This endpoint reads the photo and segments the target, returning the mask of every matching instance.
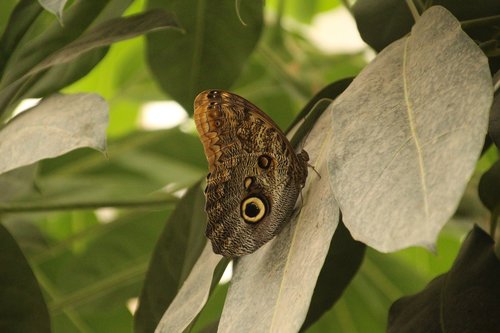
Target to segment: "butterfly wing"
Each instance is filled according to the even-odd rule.
[[[253,252],[276,235],[285,222],[289,220],[298,196],[307,176],[307,153],[303,152],[297,155],[283,133],[271,119],[254,105],[240,96],[220,90],[211,90],[200,93],[195,100],[194,119],[203,144],[209,167],[206,191],[206,208],[208,219],[206,234],[211,241],[215,252],[228,257],[235,257]]]

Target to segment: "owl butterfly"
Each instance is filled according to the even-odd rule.
[[[227,257],[236,257],[252,253],[275,236],[290,218],[299,194],[306,180],[308,155],[305,151],[296,154],[285,136],[271,118],[254,105],[240,96],[221,90],[202,91],[194,100],[194,118],[209,165],[209,172],[205,191],[208,220],[206,235],[211,241],[214,252]]]

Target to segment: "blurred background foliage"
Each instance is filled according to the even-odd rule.
[[[186,118],[173,128],[163,129],[143,125],[144,107],[147,103],[169,99],[155,81],[147,64],[145,37],[139,37],[112,45],[104,56],[105,50],[96,52],[92,61],[99,63],[80,79],[63,89],[63,93],[96,92],[103,96],[110,105],[109,146],[106,156],[90,149],[80,149],[60,157],[43,161],[23,173],[23,179],[32,179],[36,185],[20,189],[19,195],[0,207],[1,221],[14,236],[26,256],[42,289],[51,316],[53,332],[133,332],[132,316],[154,246],[165,224],[184,190],[206,175],[206,161],[191,119]],[[319,14],[344,11],[340,1],[268,0],[265,6],[265,23],[261,38],[231,90],[247,98],[267,112],[282,128],[286,128],[309,99],[324,86],[339,79],[357,75],[373,54],[366,45],[350,51],[325,52],[310,36]],[[449,223],[441,233],[435,253],[413,248],[387,255],[368,250],[361,269],[339,302],[307,331],[312,332],[384,332],[390,304],[403,295],[418,291],[435,276],[448,270],[460,246],[460,242],[472,223],[486,219],[486,213],[477,198],[476,190],[479,176],[497,160],[496,150],[491,149],[482,159],[454,220]],[[219,285],[192,330],[198,332],[219,318],[228,283]],[[4,29],[16,0],[2,0],[0,4],[0,32]],[[126,16],[143,11],[146,5],[145,0],[121,1]],[[36,22],[42,31],[57,20],[51,13],[43,12]],[[163,66],[176,66],[166,62]]]

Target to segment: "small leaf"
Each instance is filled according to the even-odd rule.
[[[43,297],[35,277],[26,259],[14,239],[5,228],[0,223],[0,332],[23,333],[37,332],[44,333],[50,333],[50,317]]]
[[[139,301],[139,307],[135,316],[135,333],[153,332],[165,311],[169,307],[178,307],[179,300],[176,301],[176,306],[172,303],[175,297],[179,297],[181,286],[186,290],[193,287],[184,282],[188,277],[198,259],[200,269],[210,275],[208,283],[208,291],[210,288],[210,284],[215,266],[220,259],[210,261],[215,265],[210,268],[205,265],[204,258],[211,260],[212,256],[207,253],[202,261],[200,255],[206,243],[204,232],[206,221],[206,215],[204,211],[204,195],[198,182],[183,197],[170,217],[156,245],[146,277]],[[180,319],[176,317],[171,324],[180,324]],[[172,314],[174,310],[170,309],[170,316],[180,315],[179,312]],[[193,286],[197,289],[202,286]]]
[[[339,210],[328,182],[321,179],[311,171],[303,191],[304,198],[298,213],[283,229],[277,237],[252,254],[238,259],[219,325],[219,332],[275,332],[298,332],[306,316],[317,279],[326,256],[339,219]],[[329,145],[315,144],[330,125],[330,113],[325,113],[317,122],[309,138],[310,145],[306,145],[305,149],[309,154],[312,163],[320,174],[327,175],[325,151]]]
[[[106,147],[106,129],[108,122],[108,109],[106,104],[100,96],[93,94],[77,94],[73,95],[55,95],[45,99],[38,105],[12,119],[5,127],[0,130],[0,174],[8,171],[43,159],[57,156],[80,147],[91,147],[98,150],[104,151]]]
[[[202,309],[208,299],[212,284],[216,281],[212,278],[215,270],[223,258],[222,256],[214,254],[210,243],[206,242],[205,248],[199,257],[195,265],[176,296],[161,319],[154,333],[183,332],[193,321]]]
[[[301,331],[306,329],[313,324],[327,311],[334,306],[358,271],[362,263],[364,256],[366,247],[363,243],[355,241],[351,236],[349,232],[341,221],[335,231],[325,263],[322,268],[316,285],[307,316],[302,326]]]
[[[500,326],[500,319],[498,315],[500,307],[500,285],[497,280],[500,275],[500,263],[493,251],[493,240],[476,225],[464,242],[452,268],[449,272],[435,279],[420,293],[402,298],[395,302],[390,309],[388,331],[401,333],[410,332],[414,333],[427,332],[496,332]]]
[[[180,34],[166,31],[148,35],[147,40],[148,61],[153,74],[163,90],[170,96],[181,104],[187,112],[192,113],[192,104],[195,97],[200,91],[211,88],[228,89],[238,76],[241,71],[246,60],[256,45],[262,29],[262,21],[263,1],[244,1],[240,3],[239,11],[246,26],[242,25],[236,13],[234,1],[219,1],[211,2],[192,0],[176,0],[167,2],[162,0],[151,0],[147,2],[149,8],[162,8],[168,11],[175,12],[182,26],[186,28],[186,34]]]
[[[460,28],[459,22],[444,8],[436,6],[427,10],[414,27],[410,36],[393,43],[378,55],[376,59],[361,72],[343,94],[333,102],[331,109],[333,114],[331,147],[329,161],[330,181],[342,211],[345,224],[355,239],[384,252],[393,251],[414,245],[432,247],[439,231],[456,209],[482,149],[492,98],[492,88],[487,59],[478,47]]]
[[[51,13],[55,15],[61,24],[62,26],[63,24],[63,17],[62,19],[63,10],[67,1],[68,0],[38,0],[38,1],[42,7]]]

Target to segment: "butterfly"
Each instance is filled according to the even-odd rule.
[[[208,162],[209,171],[205,190],[206,202],[205,208],[208,218],[206,236],[211,240],[213,251],[226,257],[237,257],[252,253],[274,237],[292,216],[297,198],[307,178],[308,154],[303,150],[297,154],[284,134],[270,117],[249,101],[235,94],[220,90],[206,90],[197,95],[194,102],[194,118]]]

